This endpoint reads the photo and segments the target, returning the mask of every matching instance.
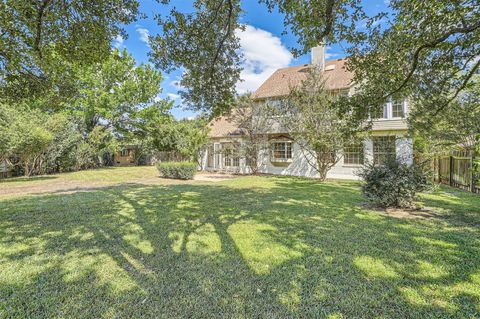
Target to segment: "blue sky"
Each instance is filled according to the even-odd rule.
[[[245,57],[244,70],[241,75],[244,81],[237,85],[237,90],[241,93],[254,90],[278,68],[310,62],[310,55],[305,55],[294,59],[288,49],[296,45],[296,38],[291,35],[282,35],[283,27],[283,16],[277,12],[269,13],[264,6],[259,4],[256,0],[246,0],[241,4],[245,12],[240,21],[246,25],[246,31],[237,33],[240,39],[242,53]],[[154,14],[167,14],[168,10],[164,5],[160,5],[156,0],[140,0],[141,5],[140,9],[147,17],[124,27],[128,35],[126,39],[119,37],[113,41],[115,47],[124,47],[134,56],[138,63],[148,62],[148,35],[154,35],[159,33],[160,29],[153,18]],[[162,97],[170,97],[175,103],[175,107],[172,112],[176,118],[194,117],[195,113],[182,107],[182,102],[178,95],[178,89],[177,82],[180,78],[180,71],[175,71],[169,74],[164,73],[163,90]],[[389,0],[365,0],[367,13],[373,14],[381,10],[385,10]],[[327,59],[341,58],[345,56],[344,50],[338,44],[327,48]],[[172,0],[171,4],[182,10],[190,10],[191,1],[181,0]]]

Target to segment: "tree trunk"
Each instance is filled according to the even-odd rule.
[[[29,177],[30,177],[31,172],[29,166],[28,161],[26,161],[24,165],[24,176]]]
[[[328,171],[327,169],[320,169],[319,172],[319,180],[323,182],[326,180]]]

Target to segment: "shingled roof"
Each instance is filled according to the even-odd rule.
[[[282,68],[277,70],[259,87],[252,97],[257,100],[287,96],[292,86],[298,85],[302,81],[306,79],[309,70],[312,66],[310,63],[305,65]],[[346,70],[345,65],[346,59],[338,59],[334,60],[325,61],[325,70],[324,74],[326,82],[327,89],[332,90],[336,90],[347,89],[352,85],[353,73]],[[241,135],[241,132],[234,120],[235,116],[231,114],[221,116],[217,117],[209,123],[210,132],[208,137],[229,137]]]
[[[236,136],[241,135],[241,131],[238,127],[238,123],[235,122],[234,118],[234,114],[230,113],[220,116],[219,116],[210,121],[208,125],[210,129],[209,134],[208,132],[208,137],[221,137]],[[236,111],[231,111],[234,112]]]
[[[261,85],[253,95],[253,99],[262,99],[280,97],[288,95],[291,87],[298,85],[302,81],[306,79],[309,69],[313,66],[310,64],[305,64],[305,65],[282,68],[276,71]],[[353,78],[353,73],[346,70],[345,65],[347,59],[338,59],[334,60],[329,60],[325,62],[325,70],[324,74],[326,83],[326,88],[330,90],[337,90],[349,88],[351,86]]]

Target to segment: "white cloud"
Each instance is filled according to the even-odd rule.
[[[140,36],[140,40],[145,43],[149,46],[149,36],[150,34],[149,30],[143,27],[139,26],[137,26],[136,31],[138,32]]]
[[[281,40],[270,32],[247,25],[245,31],[236,30],[236,34],[240,40],[241,50],[245,60],[243,64],[244,69],[241,73],[241,79],[244,81],[237,83],[237,90],[239,93],[252,92],[256,90],[273,72],[279,68],[288,66],[291,62],[293,57],[287,48],[281,42]]]
[[[180,95],[173,93],[168,93],[167,96],[172,100],[176,100],[180,98]]]
[[[124,47],[124,40],[122,36],[121,35],[117,35],[115,39],[114,40],[114,47],[119,49],[123,47]]]
[[[328,46],[325,49],[325,59],[327,60],[331,58],[337,57],[339,55],[335,53],[328,53],[328,49],[329,50],[332,48]]]
[[[172,81],[171,82],[170,80],[169,85],[173,87],[178,91],[184,89],[184,87],[180,84],[180,80],[178,79]]]

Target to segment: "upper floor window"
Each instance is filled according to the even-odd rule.
[[[353,143],[345,145],[343,150],[344,160],[344,164],[349,165],[363,165],[364,163],[364,146],[362,141],[358,141]]]
[[[403,100],[393,100],[392,103],[392,117],[395,118],[403,118],[404,116],[404,104]]]
[[[281,161],[292,159],[292,142],[287,141],[283,142],[284,141],[280,142],[275,142],[271,144],[271,155],[273,160],[283,160]]]
[[[129,156],[129,150],[127,149],[122,149],[120,155],[120,156],[125,157]]]
[[[383,107],[380,107],[376,109],[376,114],[375,112],[372,116],[373,119],[387,119],[400,118],[404,118],[406,110],[405,111],[406,102],[402,99],[393,99],[384,104]]]
[[[382,106],[378,107],[372,114],[372,118],[375,119],[387,119],[388,117],[388,105],[387,103]]]

